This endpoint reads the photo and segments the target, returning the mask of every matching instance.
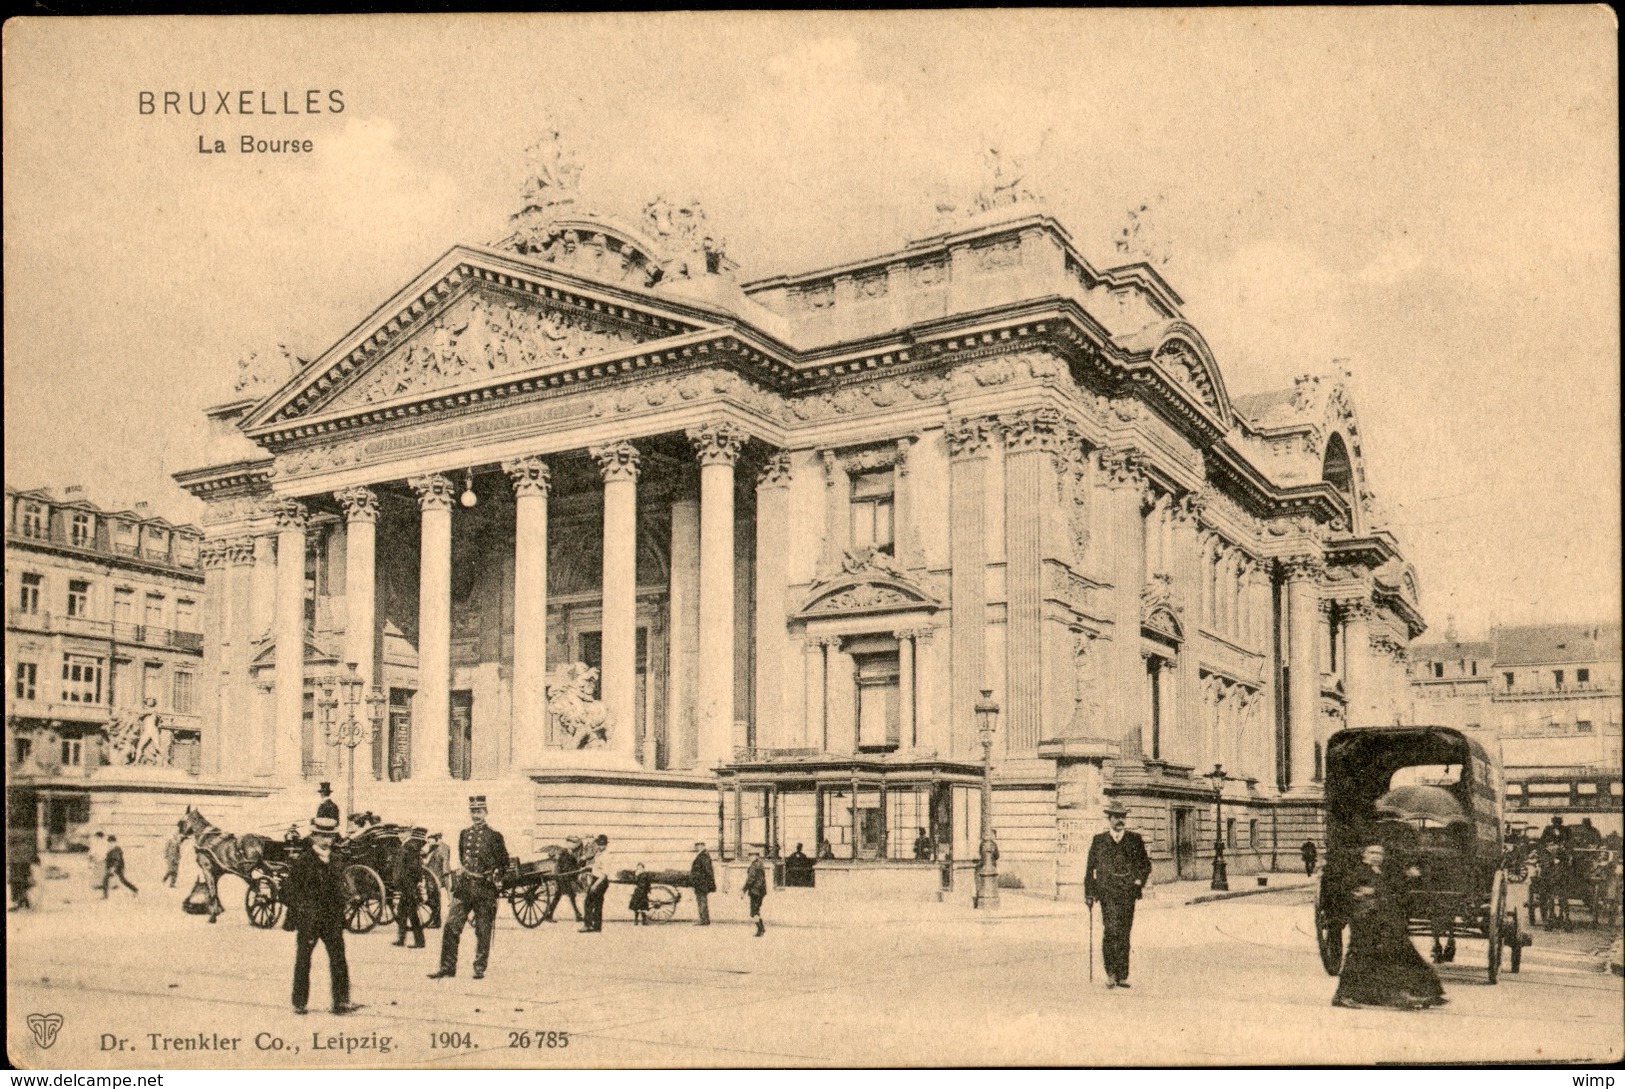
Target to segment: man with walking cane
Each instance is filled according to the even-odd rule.
[[[1091,843],[1085,873],[1085,899],[1089,908],[1092,932],[1092,907],[1098,898],[1102,907],[1102,957],[1109,988],[1128,987],[1131,931],[1135,907],[1152,868],[1141,836],[1126,829],[1127,809],[1121,802],[1111,801],[1105,808],[1110,830],[1097,834]]]

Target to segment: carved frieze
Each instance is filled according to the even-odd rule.
[[[558,307],[533,303],[527,299],[489,296],[478,288],[435,317],[428,326],[363,373],[352,386],[335,397],[328,407],[338,409],[363,407],[466,383],[475,379],[539,369],[551,365],[630,347],[647,339],[618,326]]]
[[[1216,415],[1220,414],[1220,403],[1210,374],[1192,348],[1182,340],[1172,339],[1160,346],[1153,355],[1154,361],[1158,364],[1201,403]]]
[[[214,526],[232,522],[247,521],[270,516],[273,497],[265,496],[238,496],[222,499],[211,499],[206,501],[201,521],[204,526]]]
[[[1040,352],[1018,352],[969,361],[954,368],[952,376],[953,389],[957,393],[969,393],[981,388],[1039,383],[1050,383],[1066,374],[1065,363],[1051,354]]]
[[[826,596],[809,608],[807,613],[826,614],[868,610],[880,607],[919,605],[920,602],[894,587],[866,582]]]
[[[946,379],[939,375],[916,375],[839,387],[782,402],[772,415],[783,423],[815,422],[844,416],[898,408],[940,399],[946,391]]]

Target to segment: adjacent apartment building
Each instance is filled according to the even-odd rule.
[[[1478,730],[1499,741],[1505,772],[1508,819],[1519,825],[1545,825],[1552,815],[1563,815],[1570,825],[1589,817],[1602,832],[1621,830],[1621,625],[1568,624],[1500,627],[1482,641],[1447,640],[1412,647],[1410,678],[1415,698],[1415,721]]]
[[[33,827],[43,850],[64,850],[83,839],[91,827],[114,821],[127,828],[131,811],[156,802],[156,796],[198,780],[205,722],[201,714],[205,578],[199,562],[203,531],[155,516],[144,502],[130,509],[98,506],[80,488],[21,490],[5,489],[6,719],[8,822],[12,828]]]

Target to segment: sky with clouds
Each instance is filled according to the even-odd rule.
[[[1370,476],[1418,573],[1435,633],[1453,616],[1464,635],[1496,623],[1620,616],[1617,30],[1606,8],[1554,8],[284,18],[10,21],[4,26],[5,453],[9,485],[84,483],[111,503],[146,498],[170,517],[196,519],[199,508],[167,479],[202,460],[201,408],[229,393],[241,355],[280,343],[313,357],[455,242],[495,240],[516,204],[525,151],[549,111],[584,164],[583,188],[597,206],[631,215],[654,195],[701,200],[746,279],[881,252],[932,230],[935,203],[973,191],[989,144],[1026,159],[1027,181],[1097,265],[1115,263],[1114,237],[1142,204],[1141,239],[1168,256],[1162,270],[1213,347],[1232,395],[1284,385],[1297,373],[1349,365]],[[345,112],[307,117],[140,116],[141,90],[344,90]],[[242,134],[314,140],[311,156],[198,155],[198,136],[235,143]]]

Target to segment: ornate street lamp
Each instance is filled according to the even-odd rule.
[[[991,815],[991,751],[1000,709],[999,704],[992,700],[992,689],[981,689],[981,699],[975,706],[978,730],[984,756],[981,801],[980,851],[973,904],[974,908],[996,908],[999,903],[996,863],[993,856],[994,848]]]
[[[1227,864],[1224,857],[1225,845],[1225,832],[1222,811],[1222,790],[1224,783],[1233,779],[1224,770],[1221,764],[1216,763],[1214,769],[1203,776],[1213,782],[1215,791],[1216,823],[1212,872],[1210,888],[1216,891],[1228,891]]]
[[[350,662],[345,673],[324,678],[318,682],[322,694],[316,705],[321,717],[326,743],[334,747],[343,746],[349,750],[346,803],[347,819],[356,812],[354,800],[356,748],[364,742],[372,744],[380,734],[385,698],[377,685],[364,697],[368,708],[364,718],[358,716],[364,683],[358,673],[356,663]],[[337,715],[342,706],[344,713],[342,719]]]

